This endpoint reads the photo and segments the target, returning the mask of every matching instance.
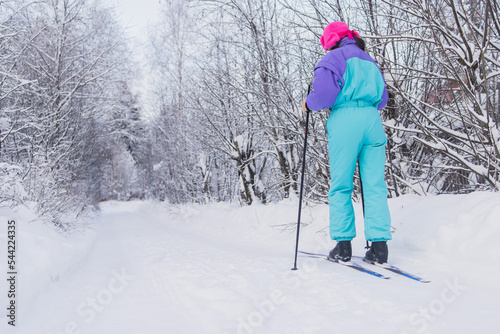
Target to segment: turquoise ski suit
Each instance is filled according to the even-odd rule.
[[[351,240],[356,236],[355,219],[351,196],[353,189],[353,179],[357,160],[359,162],[365,206],[365,238],[369,241],[386,241],[391,239],[390,227],[391,222],[387,199],[387,188],[384,177],[385,167],[385,147],[387,140],[378,111],[387,105],[388,96],[383,76],[372,58],[356,45],[355,40],[346,37],[340,41],[339,47],[327,53],[315,68],[313,90],[306,99],[307,108],[318,111],[330,107],[331,113],[326,124],[328,134],[331,183],[329,194],[330,220],[330,237],[337,241]]]

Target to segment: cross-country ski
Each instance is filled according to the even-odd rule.
[[[334,262],[350,267],[359,271],[367,273],[380,278],[390,278],[361,264],[357,262],[351,261],[346,262],[333,260],[326,254],[306,252],[304,251],[299,251],[299,253],[307,256],[319,258],[323,258],[327,259],[332,262]],[[365,257],[357,256],[352,256],[352,258],[358,259],[377,267],[387,270],[399,275],[404,276],[422,283],[429,283],[430,281],[410,273],[390,264],[380,264],[372,261],[368,261],[363,258]]]

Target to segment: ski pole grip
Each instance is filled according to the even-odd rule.
[[[307,98],[307,97],[310,93],[312,88],[312,84],[310,83],[308,86],[308,90],[306,98]],[[307,103],[305,104],[306,108],[306,111],[308,114],[311,110],[312,111],[307,105]]]

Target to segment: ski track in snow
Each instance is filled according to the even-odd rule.
[[[489,225],[500,207],[494,205],[488,210],[469,213],[472,217],[460,216],[448,225],[404,228],[402,219],[412,216],[413,210],[425,219],[420,200],[410,197],[390,201],[396,233],[390,245],[390,262],[433,281],[425,285],[377,268],[392,279],[382,280],[318,258],[298,256],[298,271],[291,271],[293,260],[294,232],[280,232],[268,226],[291,222],[296,218],[295,203],[239,208],[226,204],[216,204],[209,206],[171,206],[152,202],[105,203],[95,239],[89,253],[28,300],[21,297],[17,328],[5,327],[6,318],[1,318],[0,328],[6,328],[8,333],[70,334],[77,333],[104,334],[155,333],[287,333],[298,334],[321,333],[448,333],[492,332],[498,326],[499,269],[468,259],[464,261],[452,257],[454,249],[440,251],[443,242],[453,246],[452,237],[460,238],[460,226],[481,214]],[[328,249],[318,246],[328,241],[324,229],[327,207],[305,210],[303,221],[310,224],[301,231],[301,249],[326,253]],[[472,245],[488,238],[488,234],[480,229],[475,239],[467,225],[463,230],[472,237],[462,240]],[[362,225],[358,223],[358,236],[353,245],[354,252],[361,255],[363,250]],[[430,235],[439,236],[434,240],[417,240]],[[444,213],[433,207],[433,216]],[[483,197],[477,195],[471,199],[481,202]],[[499,228],[489,226],[498,235]],[[421,251],[424,246],[432,251]],[[454,200],[441,200],[449,204]],[[18,288],[22,296],[23,285]]]

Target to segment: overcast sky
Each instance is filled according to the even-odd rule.
[[[159,18],[160,4],[160,0],[104,0],[108,3],[114,5],[117,9],[117,13],[124,27],[127,28],[127,32],[131,37],[135,37],[144,41],[147,36],[147,25],[155,22]]]

